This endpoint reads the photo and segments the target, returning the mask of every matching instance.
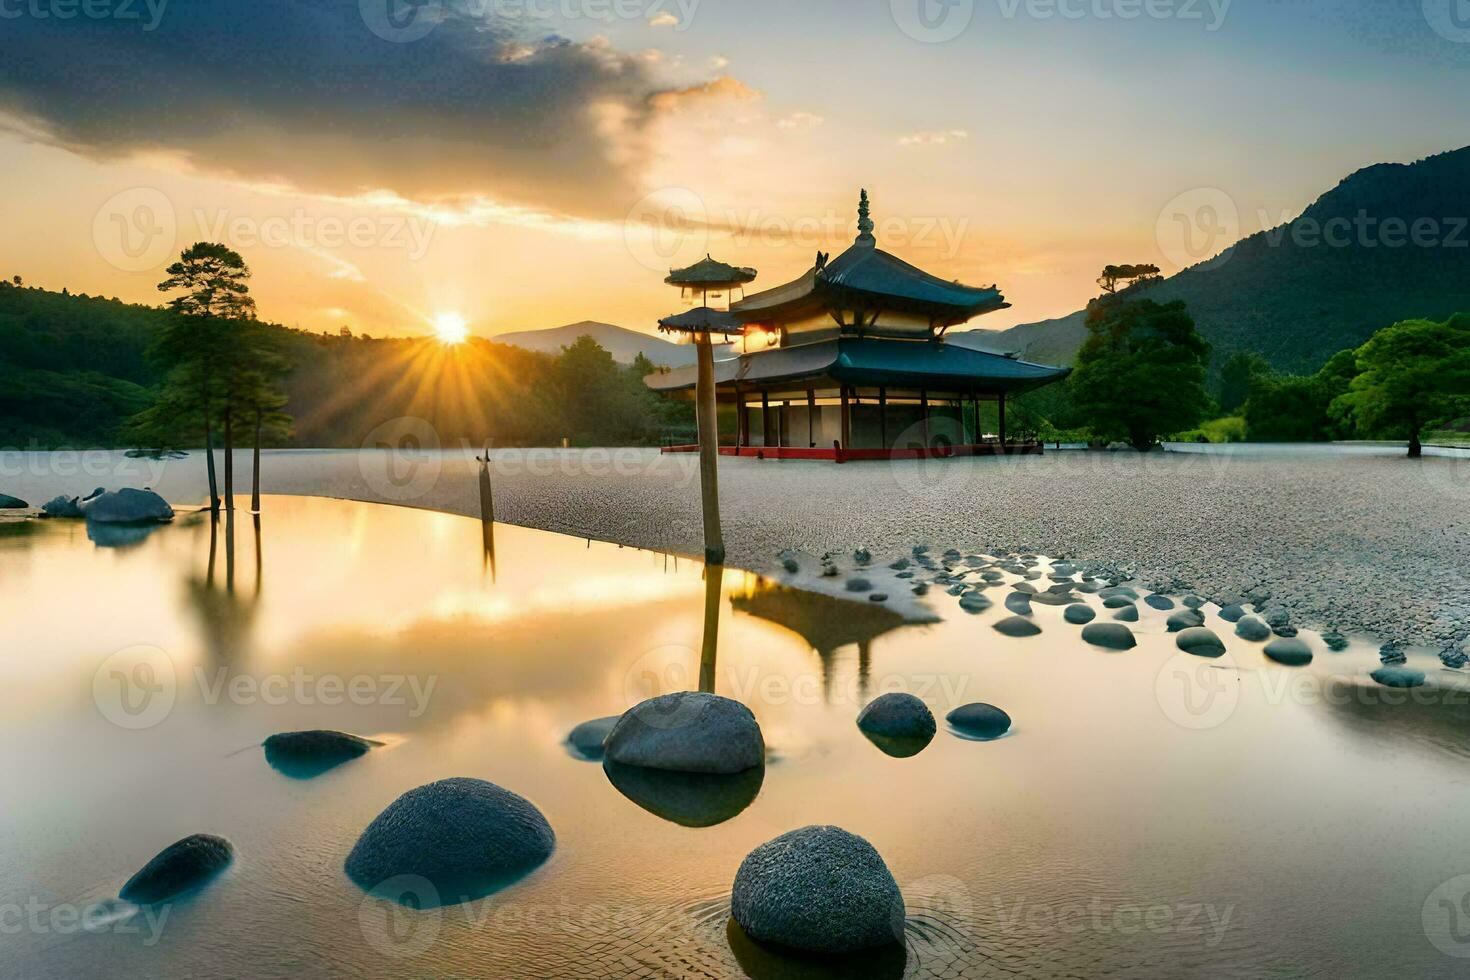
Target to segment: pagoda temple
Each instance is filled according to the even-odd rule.
[[[687,332],[694,320],[700,329],[733,337],[738,356],[713,362],[716,396],[721,403],[736,406],[736,444],[721,446],[722,455],[845,460],[1040,452],[1039,443],[1006,440],[1005,399],[1065,378],[1071,369],[1026,362],[1015,357],[946,343],[945,332],[978,316],[1010,306],[996,287],[971,287],[936,277],[878,248],[865,190],[859,206],[858,236],[852,246],[833,260],[820,251],[812,268],[796,280],[725,304],[711,302],[706,290],[702,307],[659,322],[667,332]],[[670,285],[722,278],[721,298],[732,297],[737,271],[740,284],[755,279],[755,270],[730,268],[708,258],[690,269],[671,272]],[[697,372],[691,367],[648,376],[646,383],[655,390],[692,397]],[[997,403],[995,434],[980,432],[984,402]],[[677,446],[666,451],[693,451],[696,447]]]

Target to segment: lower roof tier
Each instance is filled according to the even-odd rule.
[[[1006,356],[935,341],[913,341],[860,338],[841,338],[817,343],[766,350],[714,363],[714,379],[720,388],[746,384],[755,387],[806,381],[829,380],[848,386],[909,388],[1008,395],[1028,391],[1065,378],[1072,369],[1032,363]],[[671,392],[692,389],[696,382],[696,368],[692,366],[649,376],[644,380],[651,389]]]

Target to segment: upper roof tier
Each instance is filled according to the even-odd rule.
[[[684,269],[672,270],[665,280],[666,284],[695,289],[723,289],[741,286],[754,280],[757,276],[757,272],[754,268],[736,267],[714,259],[708,253],[706,258]]]
[[[1010,307],[997,287],[971,287],[934,276],[877,247],[864,190],[859,209],[859,234],[853,245],[831,262],[820,252],[811,270],[792,282],[749,296],[731,306],[731,312],[748,323],[799,315],[821,308],[836,309],[891,310],[928,316],[937,326],[954,325],[982,314]]]

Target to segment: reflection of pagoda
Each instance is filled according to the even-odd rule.
[[[781,585],[770,580],[753,577],[753,584],[744,591],[731,596],[731,605],[734,610],[771,622],[801,636],[821,660],[824,695],[830,700],[833,661],[837,650],[854,644],[859,650],[859,688],[864,695],[867,691],[872,640],[907,624],[902,616],[878,604],[860,603]]]

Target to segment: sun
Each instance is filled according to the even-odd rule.
[[[469,333],[467,322],[463,316],[454,312],[441,312],[435,316],[433,323],[434,331],[438,340],[447,345],[457,345],[467,340]]]

